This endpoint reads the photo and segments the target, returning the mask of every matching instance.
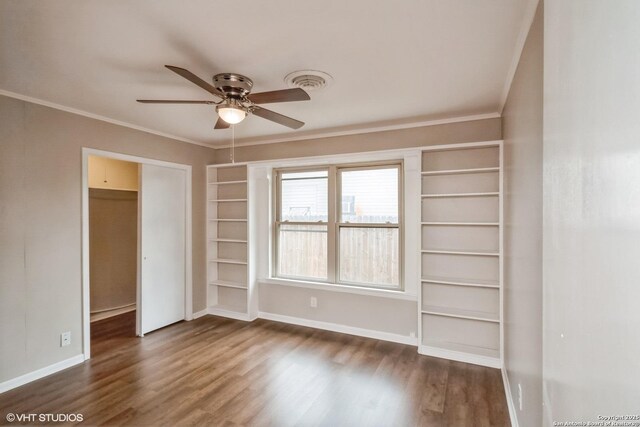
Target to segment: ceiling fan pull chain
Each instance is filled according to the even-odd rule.
[[[232,142],[230,154],[230,160],[232,164],[234,164],[234,160],[235,142],[235,125],[231,125],[232,135]]]

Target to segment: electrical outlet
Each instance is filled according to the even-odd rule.
[[[69,331],[61,333],[60,338],[60,345],[61,347],[70,345],[71,343],[71,333],[72,332]]]
[[[523,409],[523,395],[522,388],[520,383],[518,383],[518,396],[519,410],[522,411]]]
[[[311,297],[310,300],[310,307],[315,308],[317,308],[318,304],[317,299],[316,297]]]
[[[413,331],[411,331],[409,335],[411,338],[415,338],[415,332]]]

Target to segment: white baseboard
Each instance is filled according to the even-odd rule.
[[[79,354],[70,358],[20,376],[0,383],[0,393],[3,393],[7,391],[58,372],[81,363],[85,361],[85,358],[83,354]]]
[[[508,377],[506,368],[503,366],[501,370],[506,397],[507,404],[511,422],[512,427],[519,427],[516,410],[511,391],[510,383]]]
[[[423,345],[418,346],[418,353],[425,355],[457,361],[467,363],[489,367],[499,369],[501,369],[502,365],[500,359],[486,356],[476,355],[468,353],[429,346]]]
[[[206,308],[197,312],[192,313],[192,320],[193,320],[208,314],[208,309]]]
[[[358,336],[403,344],[417,346],[417,338],[403,335],[373,330],[320,321],[277,314],[264,312],[258,312],[258,318],[297,325]]]

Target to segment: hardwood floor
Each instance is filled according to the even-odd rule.
[[[151,333],[141,339],[135,337],[134,312],[92,324],[92,359],[80,365],[0,395],[0,416],[4,424],[6,413],[83,413],[83,425],[105,425],[318,426],[510,426],[500,371],[493,369],[418,355],[414,347],[262,320],[249,323],[211,316],[176,324]]]

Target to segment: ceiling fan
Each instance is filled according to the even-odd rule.
[[[165,104],[200,104],[215,105],[219,117],[215,125],[215,129],[225,129],[234,124],[240,123],[249,113],[294,129],[299,129],[305,123],[259,106],[261,104],[310,100],[309,95],[302,89],[296,88],[257,93],[251,94],[253,83],[250,78],[236,73],[224,73],[213,75],[213,86],[186,69],[165,64],[165,67],[200,87],[221,100],[217,102],[209,100],[154,100],[138,99],[137,101],[142,103]]]

